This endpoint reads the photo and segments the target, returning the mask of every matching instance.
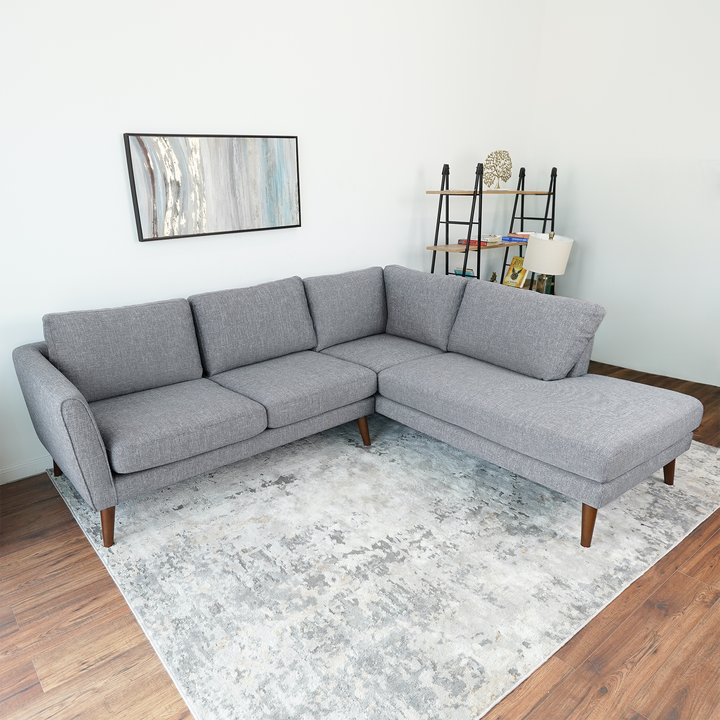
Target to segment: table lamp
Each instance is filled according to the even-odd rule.
[[[528,240],[527,250],[523,262],[523,267],[533,273],[538,274],[536,291],[550,293],[550,276],[562,275],[565,271],[573,240],[569,238],[552,233],[548,234],[542,233],[530,233]]]

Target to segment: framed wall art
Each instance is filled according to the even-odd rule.
[[[239,136],[217,135],[133,134],[126,133],[124,139],[137,230],[140,241],[296,227],[301,225],[297,136]]]

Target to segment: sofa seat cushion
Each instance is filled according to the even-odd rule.
[[[332,346],[322,351],[326,354],[367,367],[377,373],[391,366],[442,352],[438,348],[397,336],[383,333]]]
[[[438,275],[431,274],[395,265],[385,267],[384,273],[388,318],[386,328],[387,333],[402,337],[436,347],[443,351],[447,350],[448,339],[468,280],[467,277]]]
[[[588,357],[595,333],[606,312],[600,305],[576,299],[522,291],[499,284],[483,281],[473,281],[468,284],[448,341],[448,350],[481,360],[543,380],[555,380],[568,376],[584,355]]]
[[[373,396],[377,388],[377,375],[367,368],[312,351],[305,351],[243,367],[213,376],[212,380],[222,386],[251,398],[266,408],[269,428],[277,428],[307,419],[361,400]]]
[[[601,483],[610,481],[656,455],[692,432],[700,423],[703,410],[701,403],[692,397],[667,390],[596,375],[591,375],[546,382],[455,353],[446,353],[394,366],[381,372],[378,377],[380,395],[462,428],[535,459]]]
[[[89,402],[201,378],[202,368],[190,305],[186,299],[170,300],[115,308],[47,314],[43,318],[44,335],[48,346],[49,359],[80,391]]]
[[[194,456],[250,438],[262,432],[267,426],[265,409],[254,401],[221,387],[206,378],[94,402],[90,406],[107,449],[112,469],[119,474],[137,472]]]
[[[317,337],[316,350],[320,351],[328,347],[384,332],[387,318],[385,290],[382,267],[372,267],[362,270],[330,275],[309,277],[303,280],[310,310]]]

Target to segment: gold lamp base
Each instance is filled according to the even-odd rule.
[[[553,287],[554,275],[540,274],[536,276],[534,287],[533,289],[537,292],[543,294],[553,294]]]

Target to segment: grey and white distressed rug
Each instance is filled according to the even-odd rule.
[[[55,483],[128,602],[197,720],[250,719],[477,719],[550,656],[616,596],[720,505],[719,450],[698,444],[678,460],[675,487],[666,487],[658,474],[599,512],[592,549],[579,546],[580,504],[384,418],[371,417],[372,448],[364,449],[354,422],[124,504],[117,508],[115,547],[102,549],[98,513],[90,511],[63,477]]]

